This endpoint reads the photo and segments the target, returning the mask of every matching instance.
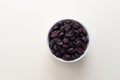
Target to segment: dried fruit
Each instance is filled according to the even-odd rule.
[[[51,32],[51,37],[53,38],[57,37],[60,31],[55,31]]]
[[[68,61],[72,59],[73,58],[69,55],[65,54],[63,57],[64,60],[68,60]]]
[[[63,20],[58,22],[51,28],[51,29],[49,33],[48,40],[49,38],[49,46],[51,50],[52,53],[57,57],[67,61],[73,60],[78,58],[83,54],[84,54],[85,51],[88,45],[89,41],[88,34],[86,30],[81,24],[76,21],[72,20]]]
[[[69,48],[67,51],[67,53],[74,53],[75,51],[75,49],[73,48]]]

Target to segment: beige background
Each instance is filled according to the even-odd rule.
[[[0,0],[0,80],[120,80],[120,0]],[[54,24],[56,21],[67,18],[78,20],[87,28],[90,33],[91,41],[90,47],[88,51],[88,54],[82,60],[75,63],[69,64],[60,62],[56,60],[50,55],[47,44],[47,35],[48,31],[53,24]]]

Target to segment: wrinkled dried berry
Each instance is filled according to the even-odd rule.
[[[82,43],[81,46],[81,48],[85,50],[87,46],[86,44]]]
[[[55,52],[57,53],[55,54],[57,57],[61,57],[63,55],[59,52]]]
[[[75,51],[75,49],[74,48],[70,48],[66,51],[69,53],[74,53]]]
[[[73,32],[71,31],[67,31],[69,32],[66,32],[65,36],[68,37],[69,37],[73,36]]]
[[[86,37],[87,33],[85,29],[84,28],[83,33]]]
[[[82,48],[78,47],[75,49],[77,53],[82,54],[84,53],[84,50]]]
[[[78,46],[80,46],[82,43],[80,40],[78,41],[76,41],[75,45]]]
[[[64,33],[62,32],[60,32],[59,35],[60,38],[63,38],[64,37]]]
[[[63,41],[66,45],[68,42],[69,42],[67,38],[64,38]]]
[[[63,43],[63,48],[65,48],[65,49],[69,47],[68,45],[64,44]]]
[[[78,31],[81,33],[83,30],[81,27]]]
[[[86,38],[84,35],[81,39],[84,41]]]
[[[58,50],[57,45],[54,45],[53,49],[56,51]]]
[[[64,32],[65,30],[64,31],[64,26],[62,26],[61,25],[60,30]]]
[[[68,31],[70,29],[70,25],[67,25],[66,23],[65,27],[65,31]]]
[[[73,28],[78,29],[80,28],[80,24],[76,22],[75,22],[73,26]]]
[[[77,58],[81,56],[82,55],[80,55],[77,53],[75,53],[75,57]]]
[[[64,20],[57,22],[51,29],[49,33],[48,39],[49,41],[49,46],[51,50],[52,53],[57,57],[67,61],[74,60],[78,58],[82,55],[83,55],[88,45],[89,41],[88,34],[86,30],[81,24],[76,21],[72,20]]]
[[[74,30],[74,33],[75,37],[79,37],[79,31],[78,30]]]
[[[51,40],[49,43],[50,48],[52,48],[52,47],[54,44],[54,40]]]
[[[55,30],[59,29],[59,26],[55,25],[54,28]]]
[[[87,43],[88,41],[88,39],[87,38],[82,42]]]
[[[69,55],[65,54],[63,57],[64,60],[68,60],[68,61],[72,59],[73,58]]]
[[[53,31],[51,34],[51,36],[52,38],[57,37],[60,31]]]
[[[82,32],[80,35],[81,38],[85,36],[84,35]]]
[[[63,42],[61,41],[57,41],[57,45],[63,46],[61,45],[63,45]]]

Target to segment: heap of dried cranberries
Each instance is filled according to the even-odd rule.
[[[78,22],[74,20],[68,19],[64,20],[62,20],[58,22],[51,28],[49,33],[48,36],[49,46],[52,53],[58,58],[60,58],[67,61],[74,60],[78,58],[82,55],[83,55],[86,49],[89,42],[89,39],[88,34],[85,28]]]

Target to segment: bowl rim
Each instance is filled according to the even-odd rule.
[[[49,51],[52,56],[53,57],[57,60],[61,62],[70,63],[71,63],[81,60],[84,56],[85,58],[85,56],[87,53],[90,43],[90,34],[88,30],[89,29],[85,29],[87,28],[81,23],[77,20],[73,19],[60,19],[62,20],[58,20],[57,22],[53,24],[51,28],[49,30],[47,36],[47,40]],[[63,20],[71,20],[77,22],[83,26],[83,27],[87,32],[89,41],[85,50],[83,54],[79,57],[73,60],[68,61],[61,58],[56,57],[51,51],[49,44],[49,35],[50,31],[54,26],[55,24],[61,21],[65,21]]]

